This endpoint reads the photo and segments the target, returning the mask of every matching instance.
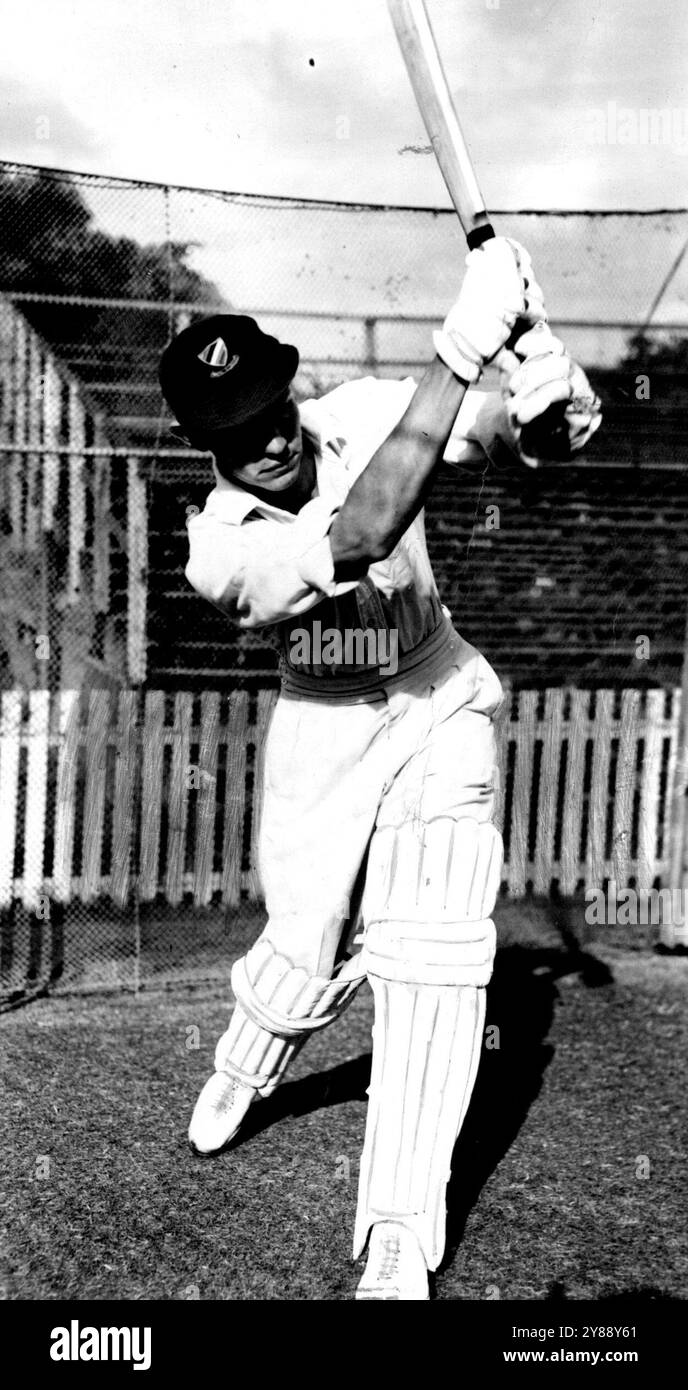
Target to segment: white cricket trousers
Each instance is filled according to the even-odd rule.
[[[297,966],[318,977],[330,977],[344,933],[350,933],[361,896],[367,858],[375,833],[411,820],[418,826],[440,816],[489,822],[493,815],[496,769],[493,717],[504,696],[499,679],[484,657],[456,634],[445,673],[429,682],[420,672],[392,686],[375,702],[346,704],[281,695],[275,708],[265,746],[263,811],[259,841],[259,862],[269,920],[261,936]],[[367,882],[365,903],[375,909],[375,883]]]

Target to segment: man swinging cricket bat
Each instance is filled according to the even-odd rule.
[[[484,1028],[485,994],[496,948],[492,913],[501,873],[501,838],[493,822],[495,766],[494,716],[503,696],[499,679],[483,656],[460,636],[439,596],[426,549],[422,506],[444,462],[488,455],[498,439],[519,455],[523,427],[537,423],[541,457],[555,441],[557,457],[580,450],[600,422],[599,404],[582,373],[547,327],[543,298],[524,247],[488,234],[469,253],[458,297],[432,340],[429,364],[420,381],[358,380],[298,406],[292,389],[299,353],[264,333],[252,319],[220,314],[191,324],[168,346],[161,361],[161,387],[189,443],[214,454],[215,486],[202,513],[189,521],[190,558],[185,573],[195,589],[245,629],[270,628],[280,644],[282,686],[266,741],[260,859],[268,921],[256,942],[231,970],[235,1007],[215,1052],[215,1070],[198,1098],[188,1133],[193,1150],[205,1156],[216,1154],[234,1139],[251,1104],[272,1093],[309,1034],[336,1021],[366,977],[374,993],[373,1063],[354,1232],[354,1258],[368,1254],[356,1295],[360,1300],[426,1300],[445,1241],[445,1193],[453,1150],[475,1082]],[[343,639],[333,661],[306,639],[316,626],[339,632],[362,631],[372,640],[353,654]],[[475,389],[483,371],[504,349],[501,391],[492,395]],[[393,632],[398,642],[394,674],[385,660]]]

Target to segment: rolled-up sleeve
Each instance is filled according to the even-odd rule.
[[[330,527],[339,508],[319,497],[310,502],[289,522],[262,518],[248,519],[240,525],[224,521],[212,512],[205,511],[192,518],[188,524],[190,555],[185,571],[188,581],[198,593],[239,621],[242,628],[254,628],[280,621],[307,611],[325,597],[334,597],[354,589],[359,581],[337,582],[334,578],[334,566],[329,536]]]

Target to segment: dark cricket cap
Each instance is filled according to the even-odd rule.
[[[159,370],[160,388],[181,426],[190,431],[213,432],[242,425],[268,408],[289,386],[298,368],[299,354],[295,347],[284,344],[263,332],[252,317],[217,313],[194,322],[173,339],[162,354]]]

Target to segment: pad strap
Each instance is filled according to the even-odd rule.
[[[311,982],[305,972],[297,972],[284,958],[287,968],[303,976],[305,982],[323,986],[322,995],[312,1004],[312,1012],[288,1014],[273,1007],[261,998],[248,973],[247,957],[243,957],[235,963],[231,973],[232,988],[236,997],[241,1003],[246,1014],[258,1026],[278,1037],[291,1038],[328,1026],[341,1012],[343,1000],[349,992],[353,994],[364,977],[365,971],[362,960],[355,958],[345,963],[349,966],[356,963],[348,978],[342,972],[333,983],[314,977]]]
[[[367,926],[363,954],[367,974],[386,980],[413,984],[458,985],[485,986],[490,980],[496,947],[496,934],[493,921],[487,918],[476,921],[430,923],[407,920],[402,922],[374,921]]]

